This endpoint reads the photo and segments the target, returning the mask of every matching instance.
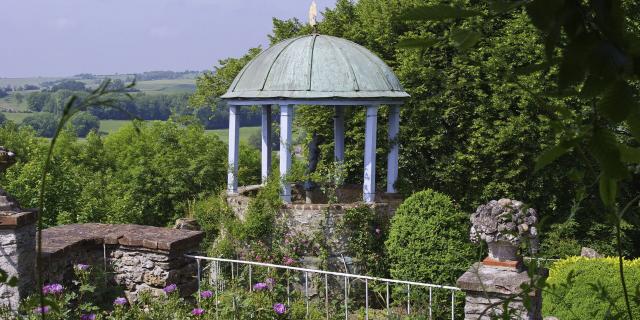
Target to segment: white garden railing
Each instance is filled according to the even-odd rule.
[[[451,314],[451,319],[455,319],[455,293],[461,289],[452,286],[440,285],[416,282],[382,278],[361,275],[327,271],[297,267],[250,261],[237,260],[193,255],[184,255],[197,261],[197,270],[198,290],[200,290],[203,267],[203,261],[208,262],[207,267],[215,277],[214,282],[220,279],[221,269],[221,264],[226,264],[230,266],[232,279],[240,274],[240,266],[245,266],[248,270],[248,290],[252,290],[252,266],[256,266],[298,272],[304,276],[304,295],[306,302],[307,313],[308,315],[310,298],[309,291],[309,276],[314,274],[324,276],[324,295],[327,319],[329,319],[329,313],[328,309],[329,301],[329,277],[334,277],[344,282],[344,311],[345,319],[349,319],[349,285],[351,281],[358,280],[364,282],[365,290],[365,304],[364,309],[365,315],[365,319],[369,319],[370,306],[369,303],[369,286],[370,282],[386,284],[386,294],[385,299],[387,316],[391,316],[390,293],[390,285],[399,285],[406,286],[406,315],[412,314],[411,297],[411,287],[428,288],[428,318],[433,320],[433,290],[444,290],[449,291]],[[218,294],[218,290],[224,290],[224,283],[221,287],[217,282],[214,287],[216,298]],[[287,297],[290,293],[290,285],[287,281]],[[200,297],[200,292],[198,292],[198,297]]]

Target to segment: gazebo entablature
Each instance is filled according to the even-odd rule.
[[[283,41],[267,49],[247,64],[236,78],[223,98],[229,106],[229,151],[228,194],[238,194],[237,176],[239,159],[239,109],[243,106],[261,106],[262,114],[261,172],[263,184],[270,174],[271,160],[272,105],[278,105],[280,110],[280,147],[279,166],[280,176],[283,180],[291,170],[292,144],[292,127],[295,105],[313,105],[333,107],[335,111],[334,120],[334,137],[335,141],[334,156],[336,161],[344,161],[345,132],[344,121],[344,108],[351,106],[366,106],[363,194],[363,200],[368,203],[374,202],[376,191],[375,183],[376,169],[377,114],[381,104],[390,106],[388,138],[391,144],[388,156],[387,193],[396,193],[395,185],[398,175],[400,107],[408,96],[391,70],[383,61],[363,47],[344,39],[314,34]],[[286,182],[282,187],[281,196],[284,202],[291,203],[291,187]]]

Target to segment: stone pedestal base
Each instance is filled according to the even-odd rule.
[[[509,269],[484,265],[480,262],[474,264],[469,270],[458,279],[457,284],[466,294],[465,310],[465,319],[489,319],[493,316],[502,315],[505,310],[504,302],[511,298],[507,306],[512,319],[541,320],[542,299],[540,290],[528,293],[523,298],[521,284],[532,282],[526,270]],[[529,300],[531,308],[527,310],[524,303],[525,298]],[[546,276],[545,272],[539,276]]]
[[[0,216],[0,244],[1,248],[0,257],[0,268],[7,273],[9,277],[15,277],[18,279],[17,286],[13,287],[5,284],[0,284],[0,305],[9,308],[13,310],[17,310],[20,300],[30,294],[35,286],[35,267],[36,229],[35,225],[36,211],[29,211],[7,215]]]

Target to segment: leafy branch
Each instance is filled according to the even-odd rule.
[[[76,95],[72,95],[65,104],[55,132],[48,147],[40,182],[40,188],[38,202],[39,211],[43,213],[46,188],[47,176],[50,170],[54,150],[59,136],[69,121],[78,113],[95,107],[114,108],[123,112],[133,119],[139,119],[126,110],[120,107],[116,98],[121,95],[125,95],[129,100],[134,98],[124,90],[135,87],[135,79],[123,89],[112,89],[110,85],[112,80],[107,78],[95,89],[87,96],[81,99]],[[39,303],[41,308],[44,308],[46,300],[42,291],[43,284],[42,237],[42,231],[43,227],[42,214],[39,214],[37,218],[37,230],[36,265],[36,281],[39,294]],[[45,320],[45,312],[41,312],[41,318]],[[135,130],[139,131],[138,125],[134,122]]]

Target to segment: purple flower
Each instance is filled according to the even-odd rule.
[[[213,295],[212,291],[208,290],[204,291],[203,290],[200,294],[201,298],[211,298]]]
[[[257,291],[261,291],[267,288],[269,286],[265,283],[261,282],[254,284],[253,289]]]
[[[64,287],[60,284],[55,283],[53,284],[49,284],[44,286],[42,290],[43,294],[60,294],[64,291]]]
[[[85,264],[77,264],[76,266],[75,264],[75,269],[81,271],[85,271],[89,269],[90,267],[89,265]]]
[[[80,319],[83,320],[94,320],[96,319],[96,315],[94,314],[83,314]]]
[[[171,284],[167,286],[162,290],[167,294],[174,292],[177,289],[177,285],[175,284]]]
[[[205,312],[205,310],[201,308],[194,308],[191,313],[192,315],[196,316],[200,316],[204,314]]]
[[[113,301],[114,305],[117,305],[122,306],[126,304],[127,304],[127,299],[123,297],[118,297]]]
[[[44,306],[42,307],[38,307],[34,309],[33,308],[33,312],[37,314],[41,314],[43,313],[45,314],[49,312],[50,311],[50,307],[48,306]]]
[[[276,313],[280,315],[284,314],[287,310],[286,306],[284,304],[280,303],[277,303],[273,305],[273,309]]]

